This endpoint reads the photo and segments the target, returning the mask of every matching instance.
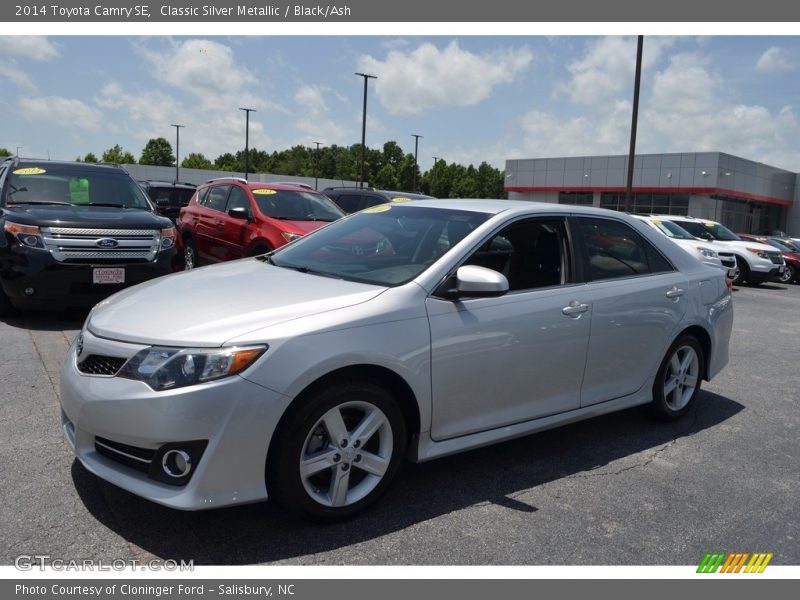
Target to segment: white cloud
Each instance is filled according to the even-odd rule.
[[[605,37],[589,43],[582,58],[569,64],[567,68],[571,75],[570,82],[560,85],[557,91],[566,93],[573,103],[592,105],[623,93],[628,97],[632,97],[636,60],[636,51],[637,41],[635,37]],[[646,71],[656,63],[666,49],[674,44],[674,39],[666,37],[648,37],[644,41],[642,55],[642,72]]]
[[[4,77],[6,78],[19,87],[29,91],[35,90],[36,86],[30,77],[22,70],[10,62],[4,61],[0,61],[0,77]]]
[[[525,48],[505,50],[478,55],[461,49],[457,41],[452,41],[442,50],[430,43],[424,43],[411,51],[391,50],[384,61],[368,56],[361,56],[358,62],[360,71],[379,76],[374,83],[378,99],[388,112],[398,115],[418,114],[426,110],[457,106],[472,106],[488,98],[497,84],[512,82],[516,75],[528,67],[533,57],[529,49]]]
[[[24,120],[50,123],[61,127],[94,130],[99,130],[103,123],[103,116],[101,111],[89,106],[80,100],[53,96],[47,97],[24,97],[19,99],[19,110]]]
[[[759,71],[769,73],[782,72],[786,72],[794,70],[796,66],[784,50],[774,46],[767,49],[759,58],[756,64],[756,69]]]
[[[330,110],[324,97],[329,93],[324,89],[315,85],[302,85],[296,92],[294,96],[296,117],[294,126],[309,140],[314,140],[322,141],[325,145],[336,144],[342,145],[347,143],[346,136],[346,130],[335,122],[330,116]],[[311,141],[306,141],[302,144],[310,145]]]
[[[15,56],[21,58],[39,61],[45,61],[58,57],[59,53],[57,45],[43,36],[0,36],[0,54],[7,56]]]

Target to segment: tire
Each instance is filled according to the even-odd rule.
[[[1,287],[0,288],[0,317],[6,316],[10,313],[12,309],[10,301]]]
[[[309,520],[326,523],[344,520],[359,514],[376,501],[388,488],[400,465],[406,449],[406,428],[402,413],[393,398],[385,389],[370,381],[354,381],[338,379],[311,393],[287,413],[273,441],[266,476],[268,494],[285,509]],[[356,438],[358,428],[367,426],[364,436]]]
[[[190,270],[199,266],[199,259],[197,253],[196,247],[192,239],[187,237],[184,241],[184,270]]]
[[[732,278],[733,285],[740,285],[746,281],[749,274],[749,270],[748,266],[746,262],[742,257],[736,256],[736,262],[735,273],[733,279]]]
[[[653,400],[648,406],[652,415],[660,420],[671,421],[682,417],[691,407],[695,401],[700,389],[705,362],[703,350],[696,338],[690,335],[684,335],[676,339],[667,352],[657,372],[653,387]]]
[[[786,284],[791,283],[796,281],[796,274],[794,269],[791,265],[785,264],[785,270],[783,274],[779,279],[779,283]]]
[[[250,251],[249,256],[252,257],[258,256],[272,251],[271,247],[262,244],[255,247]]]

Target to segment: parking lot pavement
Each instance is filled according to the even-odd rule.
[[[4,433],[0,441],[0,564],[12,564],[18,555],[48,554],[55,559],[185,559],[200,564],[400,564],[405,565],[492,564],[546,565],[557,564],[698,564],[706,552],[773,552],[773,564],[800,564],[799,396],[800,286],[769,285],[735,291],[735,322],[729,367],[714,381],[706,384],[697,407],[679,423],[656,424],[635,409],[425,464],[405,466],[387,497],[365,516],[343,524],[323,527],[302,523],[267,503],[196,513],[178,512],[149,503],[97,479],[75,462],[61,436],[58,401],[58,368],[70,341],[77,333],[85,314],[27,315],[0,320],[0,421]]]

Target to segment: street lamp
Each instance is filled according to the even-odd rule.
[[[643,42],[643,35],[639,35],[637,39],[637,48],[635,74],[630,140],[625,201],[625,212],[631,212],[631,208],[633,197],[632,185],[634,168],[636,137],[637,133],[638,112],[640,88]]]
[[[434,164],[432,169],[431,184],[431,188],[429,191],[429,193],[433,194],[433,189],[435,181],[436,173],[436,169],[435,171],[438,161],[442,158],[440,157],[434,156],[432,157],[434,160]]]
[[[22,146],[16,146],[16,158],[19,158],[19,151],[21,148],[25,148]]]
[[[417,192],[417,187],[416,185],[417,181],[417,166],[418,146],[418,142],[419,138],[424,136],[417,134],[411,134],[415,139],[415,153],[414,157],[415,159],[413,177],[412,192]]]
[[[319,149],[322,142],[311,142],[316,144],[315,158],[314,165],[315,189],[318,192],[318,171],[319,153]]]
[[[363,112],[362,115],[362,129],[361,152],[361,160],[359,178],[359,187],[363,189],[365,153],[365,137],[366,125],[367,103],[367,99],[368,79],[372,78],[377,79],[377,76],[357,72],[356,75],[364,78]]]
[[[179,129],[186,126],[177,124],[172,124],[170,125],[176,128],[176,168],[175,183],[177,184],[179,181]]]
[[[245,157],[245,170],[244,179],[247,180],[249,172],[249,116],[250,112],[256,112],[256,110],[251,108],[241,108],[240,106],[239,110],[245,111],[246,115],[246,134]]]

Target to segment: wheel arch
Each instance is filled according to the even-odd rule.
[[[711,337],[706,329],[699,325],[692,325],[680,331],[674,339],[677,339],[685,335],[690,335],[698,340],[703,352],[703,371],[702,375],[704,380],[709,381],[708,371],[711,353],[712,351],[712,342]]]
[[[420,433],[421,425],[421,419],[418,401],[411,387],[404,378],[389,368],[372,364],[355,364],[336,369],[319,377],[305,387],[292,401],[282,415],[271,438],[266,459],[266,468],[269,468],[270,457],[274,456],[274,446],[278,437],[278,433],[305,399],[319,390],[331,384],[335,379],[366,380],[382,387],[391,393],[402,413],[406,426],[406,434],[410,445],[412,439]]]

